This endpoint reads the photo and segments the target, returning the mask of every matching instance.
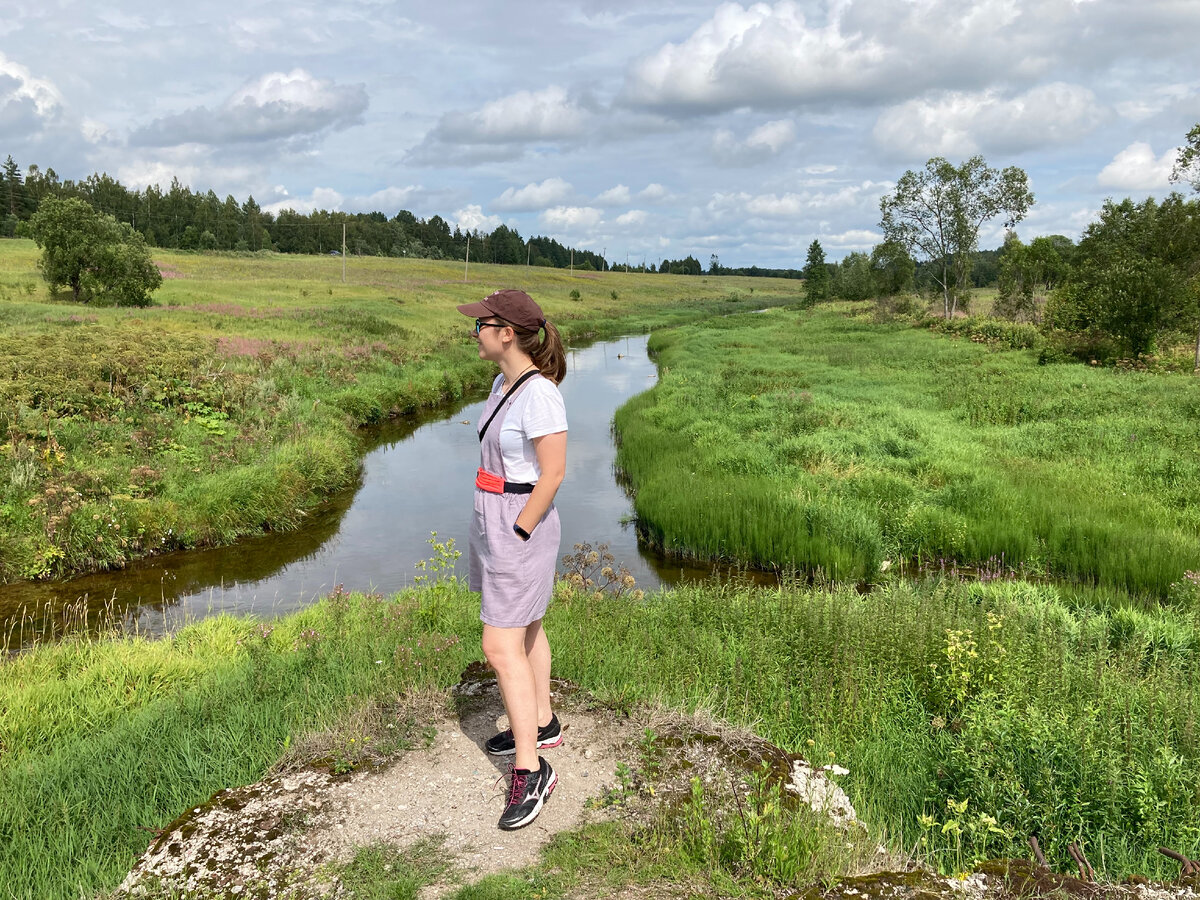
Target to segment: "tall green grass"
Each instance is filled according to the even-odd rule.
[[[1025,855],[1025,839],[1036,833],[1054,866],[1070,868],[1066,846],[1077,840],[1104,874],[1175,875],[1157,846],[1200,855],[1200,618],[1193,612],[1072,609],[1054,587],[1019,582],[965,583],[947,579],[918,584],[891,581],[864,595],[849,587],[687,587],[650,594],[643,600],[560,591],[547,619],[557,675],[575,681],[618,709],[652,701],[713,713],[820,763],[835,762],[851,770],[842,780],[863,819],[879,834],[951,872],[988,856]],[[66,898],[114,886],[150,840],[149,833],[223,788],[254,781],[312,729],[337,728],[364,706],[391,709],[405,693],[447,687],[479,653],[478,600],[457,583],[443,582],[388,598],[335,594],[313,608],[268,624],[233,618],[208,619],[162,641],[74,639],[25,652],[0,667],[0,881],[14,898]]]
[[[263,254],[219,255],[158,252],[155,259],[167,275],[150,308],[133,310],[80,305],[49,294],[36,269],[37,252],[30,241],[2,240],[0,255],[0,582],[67,575],[122,565],[127,560],[160,550],[222,544],[263,529],[289,529],[323,498],[351,482],[358,468],[356,427],[482,391],[492,378],[455,306],[507,285],[529,289],[570,342],[661,327],[748,306],[774,306],[797,297],[798,283],[784,280],[580,273],[486,265],[464,269],[454,262],[349,258],[345,283],[340,259]]]
[[[1200,415],[1200,382],[1188,377],[1097,370],[1075,365],[1039,365],[1035,353],[949,339],[898,325],[876,324],[840,309],[729,317],[652,336],[662,377],[656,387],[618,410],[619,463],[632,482],[640,530],[667,551],[707,558],[731,558],[766,567],[820,569],[833,578],[872,581],[883,568],[966,566],[1062,579],[1161,598],[1188,570],[1200,568],[1200,455],[1195,434]]]

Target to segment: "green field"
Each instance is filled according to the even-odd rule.
[[[336,257],[156,253],[165,280],[150,309],[101,308],[49,296],[36,268],[37,250],[30,241],[0,240],[0,486],[0,581],[48,578],[119,566],[128,559],[162,550],[229,543],[244,534],[293,528],[317,502],[354,479],[358,466],[357,426],[452,399],[489,384],[493,369],[478,360],[466,323],[453,307],[505,286],[526,288],[570,341],[639,332],[738,308],[793,302],[801,284],[787,280],[604,274],[521,267],[472,266],[464,283],[464,266],[453,262],[364,258],[341,259]]]
[[[1191,570],[1200,569],[1200,381],[1194,377],[1090,368],[1076,363],[1046,364],[1035,350],[1013,349],[1033,333],[1028,326],[997,327],[992,343],[946,337],[902,323],[876,324],[866,304],[717,319],[655,335],[649,343],[662,372],[659,384],[618,411],[619,461],[634,486],[639,527],[652,542],[681,555],[738,560],[767,568],[821,570],[829,578],[871,582],[887,569],[906,571],[970,567],[986,577],[1009,574],[1052,579],[1160,600]]]
[[[572,338],[653,329],[661,382],[618,412],[621,463],[632,484],[642,533],[671,552],[795,571],[770,590],[738,583],[595,597],[560,584],[547,618],[558,674],[619,711],[660,703],[750,728],[786,750],[850,769],[842,781],[875,843],[957,873],[989,857],[1027,856],[1026,838],[1036,833],[1056,871],[1073,869],[1066,846],[1079,841],[1102,877],[1177,875],[1159,845],[1200,857],[1200,457],[1200,381],[1188,376],[1102,370],[1039,353],[1028,329],[983,322],[960,337],[875,320],[866,304],[715,317],[796,300],[793,282],[613,275],[475,268],[464,286],[460,264],[350,259],[345,287],[338,259],[163,254],[170,277],[151,310],[89,309],[44,296],[30,244],[0,241],[0,389],[5,411],[3,546],[7,577],[63,573],[163,547],[222,541],[262,527],[286,527],[357,466],[355,425],[471,391],[489,377],[452,306],[504,283],[527,287]],[[72,898],[114,888],[154,830],[224,787],[254,782],[282,759],[304,761],[303,752],[352,765],[367,736],[396,750],[421,731],[415,703],[449,687],[479,654],[478,600],[457,581],[440,581],[387,598],[336,593],[311,609],[271,622],[216,616],[159,641],[82,634],[32,648],[0,663],[0,881],[12,898]],[[778,896],[849,872],[818,825],[778,805],[752,809],[756,839],[746,840],[745,809],[710,819],[711,795],[641,828],[619,822],[558,837],[535,868],[462,888],[455,897],[614,896],[625,883],[714,896]],[[437,867],[436,853],[405,861],[375,847],[342,873],[361,896],[412,896]]]
[[[864,595],[850,587],[691,587],[650,593],[643,601],[559,590],[545,623],[554,645],[556,671],[621,711],[649,702],[703,712],[754,730],[787,750],[850,769],[841,780],[870,831],[868,838],[954,873],[991,856],[1027,856],[1026,838],[1037,833],[1056,871],[1070,870],[1067,845],[1080,841],[1100,874],[1116,879],[1132,872],[1172,878],[1178,867],[1155,852],[1161,844],[1195,857],[1200,851],[1200,617],[1200,584],[1191,611],[1073,610],[1054,587],[1008,582],[966,584],[947,578],[918,585],[893,580]],[[204,620],[163,641],[76,638],[35,648],[0,665],[0,882],[17,898],[73,898],[116,885],[157,828],[226,787],[254,782],[282,757],[304,760],[297,750],[352,765],[367,745],[393,750],[421,731],[410,700],[452,685],[468,662],[479,659],[478,600],[459,583],[443,582],[386,598],[336,593],[309,610],[269,623],[227,616]],[[727,876],[741,886],[713,894],[768,896],[843,872],[812,849],[818,825],[781,814],[755,826],[765,847],[786,836],[803,854],[777,864],[739,843],[738,825],[718,841],[697,841],[705,823],[670,809],[653,830],[619,826],[563,837],[574,852],[553,854],[536,872],[553,896],[608,896],[607,880],[650,878],[681,883]],[[592,883],[592,892],[573,890],[573,879]],[[612,870],[614,856],[630,866]]]

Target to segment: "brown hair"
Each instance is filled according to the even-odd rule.
[[[520,350],[529,356],[542,375],[556,384],[561,383],[566,373],[566,356],[561,337],[556,327],[548,321],[543,322],[544,337],[540,337],[537,330],[528,330],[496,316],[512,328],[517,338],[517,344]]]

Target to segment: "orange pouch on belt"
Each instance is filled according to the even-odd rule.
[[[497,475],[488,472],[481,467],[477,471],[477,476],[475,482],[475,486],[484,491],[491,493],[503,493],[505,484],[504,479]]]

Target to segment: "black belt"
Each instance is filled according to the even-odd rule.
[[[515,483],[504,481],[504,493],[521,494],[530,494],[534,489],[535,485],[530,483]]]

